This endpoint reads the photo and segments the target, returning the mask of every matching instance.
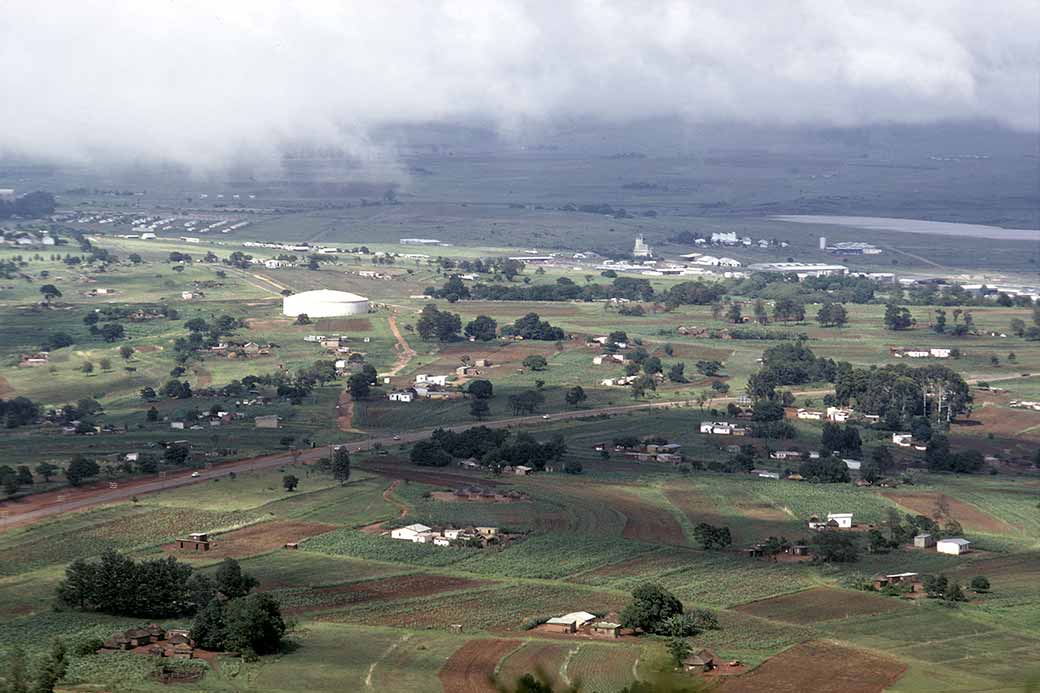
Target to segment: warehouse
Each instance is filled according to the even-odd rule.
[[[320,289],[286,296],[283,300],[283,315],[295,317],[304,314],[312,318],[334,317],[363,314],[369,312],[369,299],[352,293],[332,290]]]
[[[753,272],[796,274],[801,281],[808,277],[842,276],[848,273],[848,268],[842,265],[833,265],[812,263],[790,262],[773,262],[753,264],[747,268]]]

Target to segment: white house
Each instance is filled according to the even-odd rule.
[[[952,350],[949,348],[930,348],[929,351],[931,356],[935,358],[949,358]]]
[[[971,542],[962,538],[948,538],[939,540],[936,544],[937,552],[952,555],[959,555],[971,551]]]
[[[438,385],[442,386],[446,385],[450,376],[446,375],[416,374],[415,379],[415,383],[424,383],[430,385]]]
[[[798,419],[811,420],[821,420],[825,417],[823,411],[800,408],[796,410]]]
[[[451,528],[449,529],[445,529],[443,533],[444,537],[450,540],[457,540],[465,536],[465,531],[461,529]]]
[[[850,419],[853,412],[849,409],[837,407],[828,407],[826,411],[826,416],[829,421],[840,423],[846,422]]]
[[[404,527],[391,530],[391,538],[410,541],[418,543],[422,535],[431,531],[431,528],[422,524],[417,523]]]
[[[912,444],[913,438],[911,433],[892,433],[892,442],[898,446],[905,447],[910,447]]]
[[[404,390],[397,390],[389,393],[388,398],[391,401],[410,403],[416,398],[416,391],[409,389]]]
[[[450,546],[451,541],[447,538],[442,536],[435,536],[433,539],[433,544],[437,546]]]
[[[779,450],[770,452],[770,458],[778,460],[796,459],[802,457],[802,453],[800,451],[792,450]]]
[[[735,435],[742,436],[746,434],[746,428],[725,422],[700,422],[700,432],[704,433],[722,435]]]
[[[862,464],[862,462],[858,460],[846,459],[842,459],[848,469],[854,471],[860,471]]]
[[[267,259],[263,261],[264,267],[268,269],[279,269],[285,266],[286,263],[284,261],[276,259]]]
[[[556,626],[574,632],[588,624],[597,618],[594,614],[582,611],[565,614],[559,617],[550,618],[546,623],[551,626]]]
[[[836,522],[839,528],[851,528],[853,525],[853,513],[829,513],[827,517],[829,523],[832,520]]]

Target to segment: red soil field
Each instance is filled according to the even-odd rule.
[[[958,522],[968,529],[975,529],[992,533],[1001,533],[1014,531],[1014,527],[1005,522],[982,511],[975,506],[947,495],[946,500],[948,507],[948,517]],[[936,509],[938,499],[941,494],[933,493],[904,493],[882,492],[885,497],[916,513],[932,517]]]
[[[180,551],[175,544],[164,545],[163,550],[180,559],[192,558],[207,559],[226,557],[239,558],[258,554],[282,547],[287,543],[298,542],[309,537],[324,533],[337,528],[337,526],[322,523],[287,521],[273,521],[254,525],[212,537],[211,549],[207,552],[197,552],[186,549]]]
[[[626,520],[623,532],[623,538],[648,542],[682,546],[687,544],[686,537],[676,518],[665,509],[641,502],[636,498],[621,491],[603,494],[606,501],[608,495],[613,508],[625,515]]]
[[[570,650],[578,644],[570,644],[547,642],[529,641],[522,647],[511,654],[503,661],[498,677],[502,685],[511,686],[518,679],[526,673],[541,673],[555,689],[564,684],[559,674],[560,667]]]
[[[483,639],[469,641],[453,654],[442,668],[438,675],[445,691],[456,693],[496,693],[496,688],[490,681],[497,663],[507,654],[520,645],[520,641],[504,639]]]
[[[821,587],[753,602],[736,607],[735,610],[759,617],[797,624],[808,624],[854,616],[880,614],[912,607],[907,602],[894,598],[860,592],[830,589]]]
[[[893,684],[907,670],[905,664],[861,650],[852,649],[821,641],[813,641],[798,645],[768,660],[747,674],[725,679],[715,690],[724,693],[759,693],[764,690],[779,693],[880,693]]]
[[[466,579],[448,576],[425,574],[414,574],[404,576],[380,578],[352,584],[309,589],[305,594],[314,595],[316,602],[315,606],[297,607],[285,609],[288,613],[333,609],[346,605],[375,601],[389,600],[404,596],[409,598],[430,596],[438,593],[475,588],[495,583],[491,581]]]

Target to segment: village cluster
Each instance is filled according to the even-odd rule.
[[[483,548],[494,545],[503,545],[508,543],[514,536],[501,531],[499,528],[485,526],[479,527],[435,529],[420,523],[414,523],[407,526],[394,529],[390,531],[390,538],[420,544],[430,544],[441,547],[460,546]]]

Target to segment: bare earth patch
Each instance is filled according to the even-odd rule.
[[[10,384],[4,377],[0,376],[0,398],[9,396],[15,392],[14,388]]]
[[[213,537],[210,551],[197,553],[190,551],[177,549],[176,544],[165,545],[163,549],[179,558],[197,558],[244,557],[266,552],[282,547],[287,543],[296,543],[310,537],[336,529],[337,525],[309,522],[281,521],[273,521],[249,526]]]
[[[735,610],[758,617],[798,624],[809,624],[854,616],[873,615],[911,608],[908,603],[898,599],[868,593],[831,589],[821,587],[753,602],[736,607]]]
[[[759,693],[763,691],[782,693],[880,693],[897,681],[907,668],[905,664],[865,651],[848,648],[821,641],[813,641],[798,645],[768,660],[747,674],[725,679],[716,690],[726,693]]]
[[[469,641],[453,654],[444,665],[438,675],[445,691],[456,693],[496,693],[496,687],[490,682],[496,666],[503,657],[520,645],[520,641],[507,639],[484,639]]]
[[[945,499],[948,518],[955,520],[967,529],[975,529],[996,534],[1015,531],[1015,528],[1007,523],[984,512],[975,506],[947,495]],[[935,493],[903,493],[883,492],[882,495],[902,506],[922,515],[932,517],[936,510],[938,501],[941,494]]]
[[[476,588],[494,583],[489,581],[428,574],[414,574],[398,577],[380,578],[359,583],[309,589],[304,594],[304,598],[310,597],[315,601],[313,605],[288,608],[285,612],[294,613],[340,608],[347,605],[378,601],[429,596],[441,593]]]

